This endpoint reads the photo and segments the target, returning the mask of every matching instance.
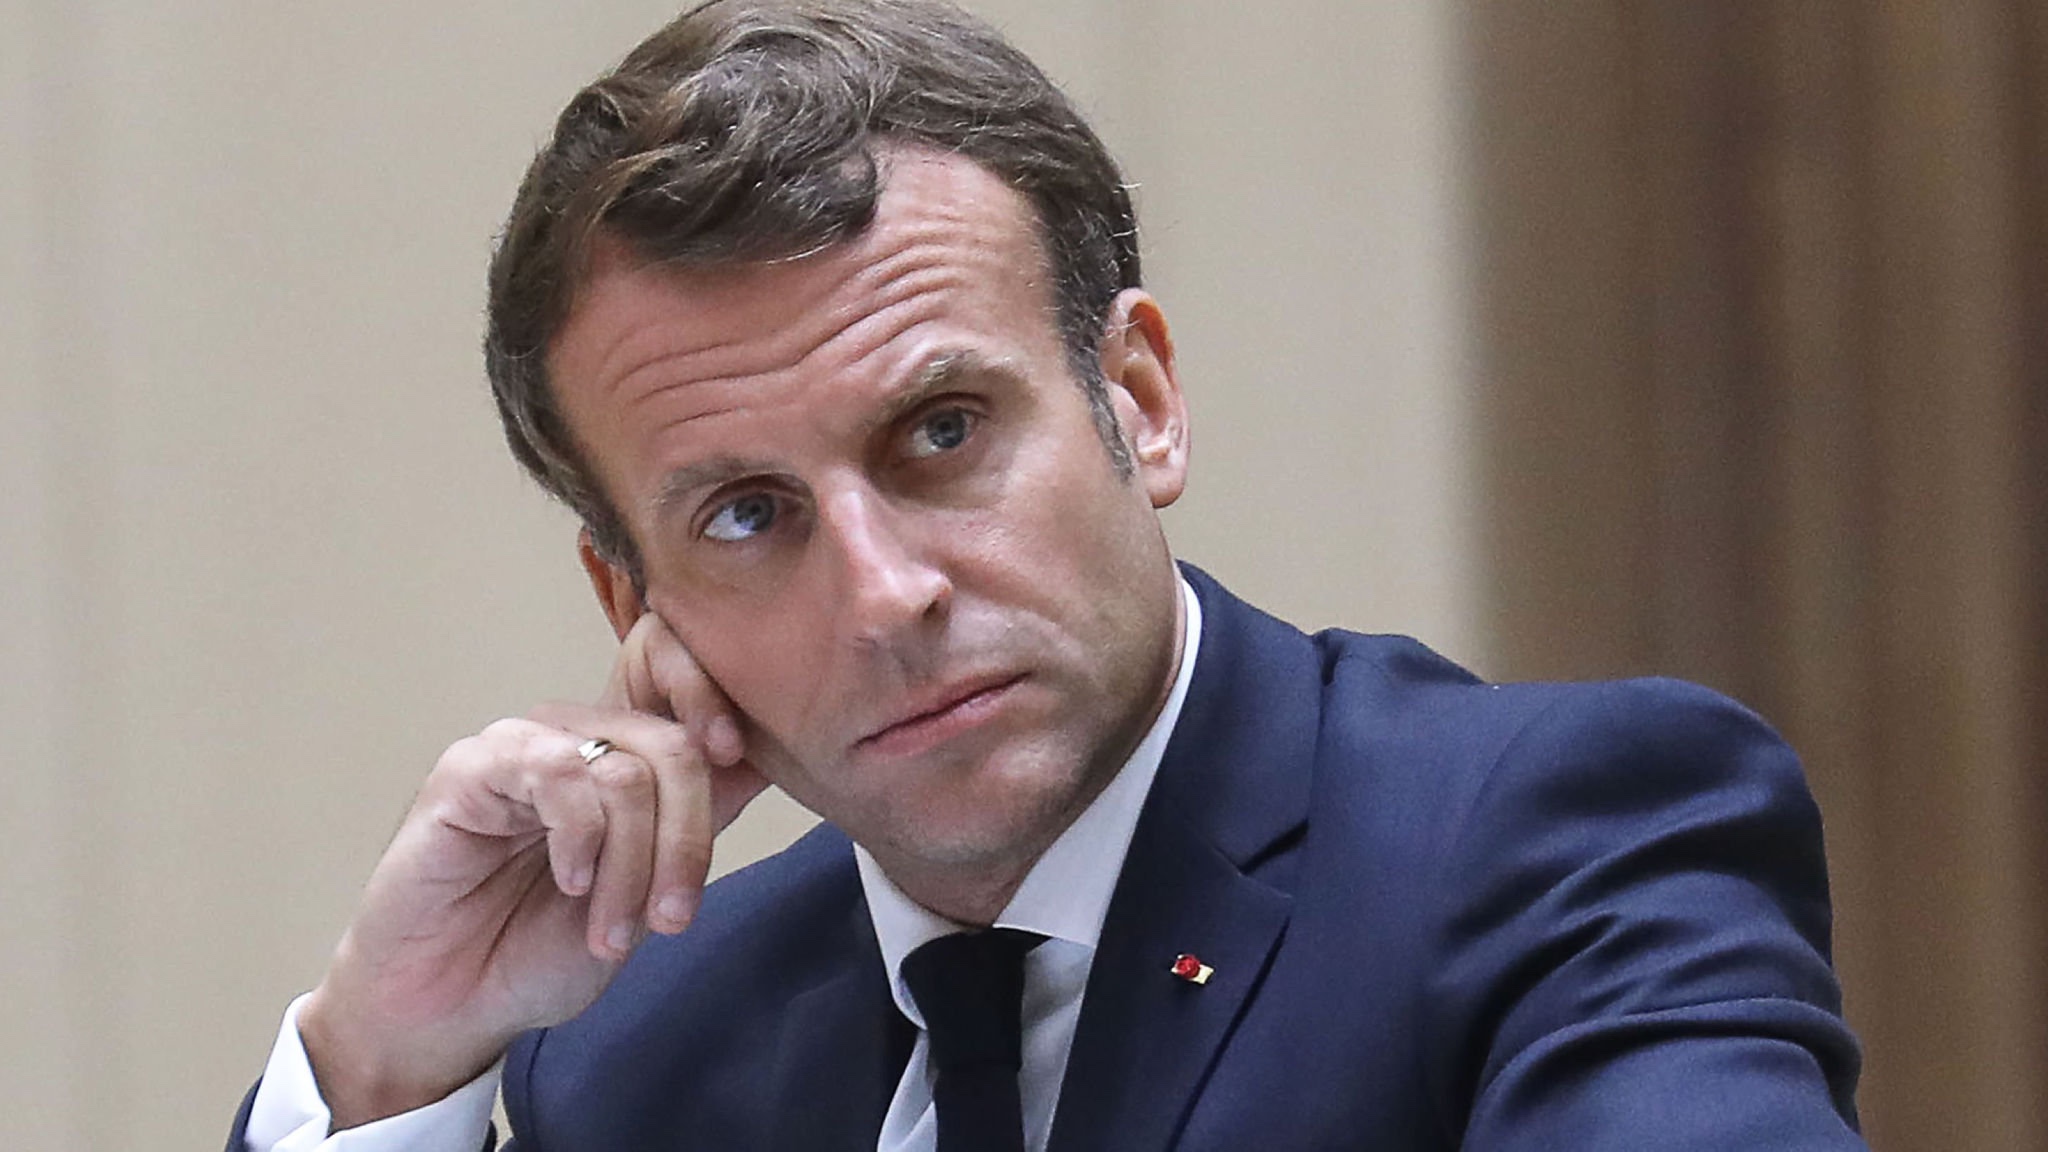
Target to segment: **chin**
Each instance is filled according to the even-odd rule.
[[[1035,749],[988,759],[963,776],[931,790],[916,804],[904,803],[900,796],[883,806],[888,830],[882,838],[891,850],[932,866],[967,869],[997,866],[1036,858],[1085,807],[1084,796],[1093,796],[1097,783],[1078,754],[1050,749]]]

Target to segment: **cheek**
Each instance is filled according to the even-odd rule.
[[[760,731],[759,735],[779,744],[797,730],[796,720],[806,712],[814,695],[818,654],[803,646],[814,643],[822,631],[800,613],[788,608],[769,612],[734,611],[724,606],[707,607],[700,598],[664,597],[650,593],[650,602],[671,625],[707,675]]]
[[[1029,545],[1043,565],[1057,565],[1064,586],[1097,599],[1114,600],[1135,569],[1158,550],[1159,528],[1143,488],[1118,476],[1091,429],[1087,441],[1076,446],[1066,466],[1042,477],[1022,509],[1022,522],[1028,524]]]
[[[1021,608],[1051,626],[1066,663],[1080,662],[1090,680],[1115,675],[1109,667],[1130,642],[1130,634],[1149,626],[1142,605],[1170,575],[1170,561],[1157,520],[1142,489],[1117,477],[1091,430],[1086,441],[1063,464],[1038,470],[1031,483],[1017,486],[1000,516],[992,517],[978,546],[979,562],[971,584],[999,604]]]

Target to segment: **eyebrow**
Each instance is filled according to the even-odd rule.
[[[743,476],[777,471],[776,467],[768,462],[727,455],[720,455],[676,469],[667,476],[651,502],[656,522],[664,521],[687,504],[689,496],[699,490],[715,486]]]
[[[1009,360],[992,360],[973,350],[952,350],[935,355],[914,373],[907,384],[888,397],[865,424],[870,429],[886,427],[897,422],[935,396],[960,385],[963,380],[975,377],[999,377],[1015,381],[1023,379],[1021,374]]]
[[[935,355],[912,374],[908,383],[891,394],[863,423],[863,435],[890,426],[933,398],[973,377],[996,377],[1021,381],[1021,373],[1007,360],[992,360],[972,350],[952,350]],[[651,502],[656,521],[663,520],[687,504],[692,493],[747,476],[780,472],[781,468],[770,461],[721,454],[677,469],[667,476]]]

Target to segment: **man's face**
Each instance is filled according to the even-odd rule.
[[[898,868],[1010,868],[1036,857],[1121,764],[1162,703],[1176,655],[1178,588],[1155,510],[1178,497],[1185,475],[1185,418],[1163,320],[1145,295],[1121,296],[1102,349],[1113,405],[1138,458],[1135,477],[1118,475],[1059,341],[1030,205],[992,174],[961,158],[896,149],[874,225],[860,238],[796,260],[695,273],[602,260],[551,352],[552,375],[572,427],[642,553],[647,606],[662,616],[746,718],[748,759],[790,794]]]

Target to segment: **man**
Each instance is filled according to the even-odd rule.
[[[1172,560],[1156,517],[1185,483],[1189,434],[1166,319],[1141,284],[1131,207],[1114,164],[1062,95],[991,30],[930,0],[715,0],[664,29],[573,102],[524,182],[492,270],[488,364],[514,453],[583,517],[582,558],[622,647],[603,698],[500,722],[447,750],[373,876],[325,980],[294,1007],[230,1148],[477,1148],[499,1078],[521,1147],[618,1149],[1852,1148],[1855,1057],[1826,957],[1828,913],[1816,814],[1788,750],[1737,706],[1681,684],[1489,687],[1406,640],[1294,632]],[[829,822],[787,852],[701,892],[713,837],[770,780]]]

